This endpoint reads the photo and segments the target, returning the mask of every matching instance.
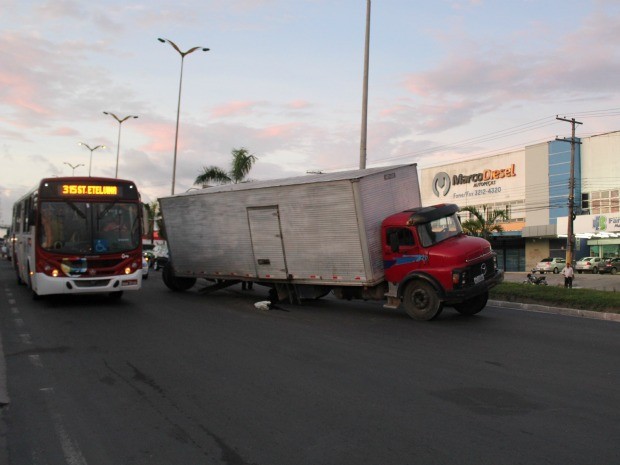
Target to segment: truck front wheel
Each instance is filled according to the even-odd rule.
[[[489,296],[488,291],[475,297],[465,301],[458,304],[454,304],[454,307],[460,314],[470,316],[478,313],[486,306]]]
[[[443,304],[432,285],[423,281],[412,281],[405,289],[403,297],[403,303],[405,310],[409,316],[418,321],[428,321],[437,317],[441,312],[443,308]]]

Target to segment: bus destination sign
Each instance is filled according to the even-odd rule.
[[[119,196],[119,186],[115,185],[99,185],[77,184],[62,184],[60,187],[60,194],[64,196],[67,195],[81,195],[104,196]]]

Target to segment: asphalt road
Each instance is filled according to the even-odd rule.
[[[0,264],[0,323],[7,369],[10,404],[1,411],[9,465],[184,464],[274,465],[329,464],[603,464],[617,463],[620,452],[620,325],[616,323],[487,307],[481,314],[468,319],[447,308],[437,321],[422,323],[409,319],[403,311],[385,310],[378,303],[323,300],[300,306],[281,304],[279,310],[257,311],[252,304],[267,297],[263,288],[243,292],[239,287],[205,296],[194,290],[180,294],[169,292],[154,271],[140,293],[128,293],[116,304],[99,297],[48,299],[34,303],[25,288],[17,286],[6,261]]]

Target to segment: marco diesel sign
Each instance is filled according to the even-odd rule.
[[[513,178],[518,175],[514,163],[507,167],[499,169],[485,169],[480,172],[469,174],[458,173],[451,176],[445,172],[439,172],[435,174],[432,183],[432,190],[435,196],[440,197],[446,197],[450,192],[453,186],[467,185],[465,186],[474,188],[459,192],[453,192],[452,198],[457,198],[472,197],[480,195],[493,194],[500,194],[503,186],[497,185],[497,181],[509,178]]]

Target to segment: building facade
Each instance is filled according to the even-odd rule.
[[[509,220],[501,223],[505,232],[493,235],[491,242],[498,255],[498,263],[505,271],[524,271],[533,268],[543,257],[566,257],[569,203],[571,191],[571,166],[574,179],[574,213],[573,230],[575,238],[574,257],[578,259],[587,256],[613,257],[620,256],[620,216],[619,203],[620,181],[620,131],[577,139],[572,150],[570,141],[554,140],[526,147],[519,150],[493,156],[421,169],[422,204],[455,203],[461,207],[472,206],[481,211],[503,210],[507,212]]]

